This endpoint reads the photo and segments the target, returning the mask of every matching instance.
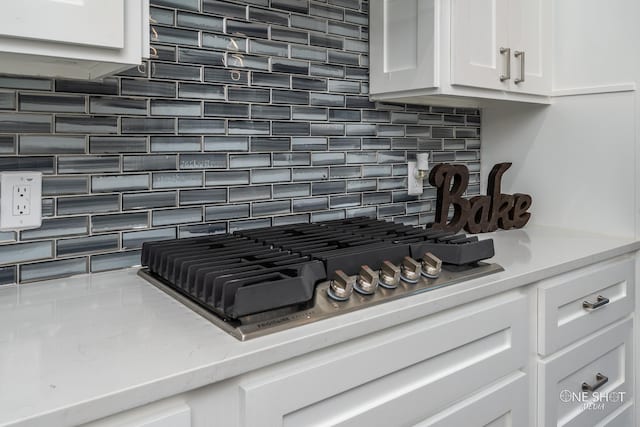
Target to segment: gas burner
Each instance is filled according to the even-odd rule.
[[[501,266],[479,262],[494,255],[492,239],[479,240],[475,237],[363,218],[241,231],[229,234],[143,243],[141,269],[139,274],[240,340],[245,340],[448,285],[501,271]]]

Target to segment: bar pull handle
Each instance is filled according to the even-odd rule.
[[[515,51],[514,54],[515,58],[519,58],[520,60],[520,77],[515,79],[513,83],[517,84],[525,82],[525,52],[523,51]]]
[[[505,73],[500,75],[500,78],[499,76],[501,82],[508,80],[511,78],[511,68],[510,59],[511,49],[509,48],[505,48],[501,47],[499,51],[503,58],[503,59],[506,58]]]
[[[583,392],[594,392],[608,382],[609,378],[604,375],[600,373],[596,373],[596,381],[597,382],[592,385],[587,383],[588,382],[583,382],[581,387]]]
[[[598,295],[595,304],[594,302],[590,302],[585,300],[582,305],[584,309],[593,310],[594,310],[603,306],[609,303],[610,301],[609,299],[601,295]]]

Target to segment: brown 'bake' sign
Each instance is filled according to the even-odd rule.
[[[469,180],[469,169],[464,165],[455,165],[444,163],[436,166],[431,170],[429,177],[429,183],[437,188],[437,196],[435,220],[432,228],[457,232],[463,228],[470,233],[490,232],[500,228],[507,230],[513,228],[521,228],[527,223],[531,215],[528,211],[532,203],[531,195],[517,193],[512,195],[501,193],[501,177],[510,167],[512,163],[500,163],[495,165],[489,175],[487,196],[475,196],[467,200],[462,197],[467,188]],[[452,219],[448,219],[450,208],[454,208]]]

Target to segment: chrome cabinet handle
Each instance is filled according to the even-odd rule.
[[[604,375],[600,373],[596,373],[596,383],[592,385],[587,383],[588,382],[583,382],[581,387],[583,392],[591,391],[589,392],[594,392],[608,382],[609,378]]]
[[[584,300],[582,305],[584,309],[586,309],[593,310],[601,307],[609,303],[610,301],[609,299],[601,295],[598,295],[595,303]]]
[[[525,82],[525,52],[523,51],[515,51],[514,54],[515,58],[520,58],[520,77],[515,79],[513,83],[517,84]]]
[[[505,48],[501,47],[499,51],[500,53],[503,57],[503,60],[506,56],[506,70],[505,74],[501,74],[500,77],[500,82],[505,81],[510,79],[511,77],[511,72],[510,57],[511,49],[509,48]]]

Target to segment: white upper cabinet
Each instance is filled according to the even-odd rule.
[[[88,79],[93,79],[117,72],[140,63],[149,54],[149,0],[24,0],[7,2],[0,15],[0,73]]]
[[[371,99],[415,103],[438,103],[442,105],[480,105],[482,100],[505,100],[546,104],[550,102],[551,80],[551,0],[371,0],[371,37]]]

